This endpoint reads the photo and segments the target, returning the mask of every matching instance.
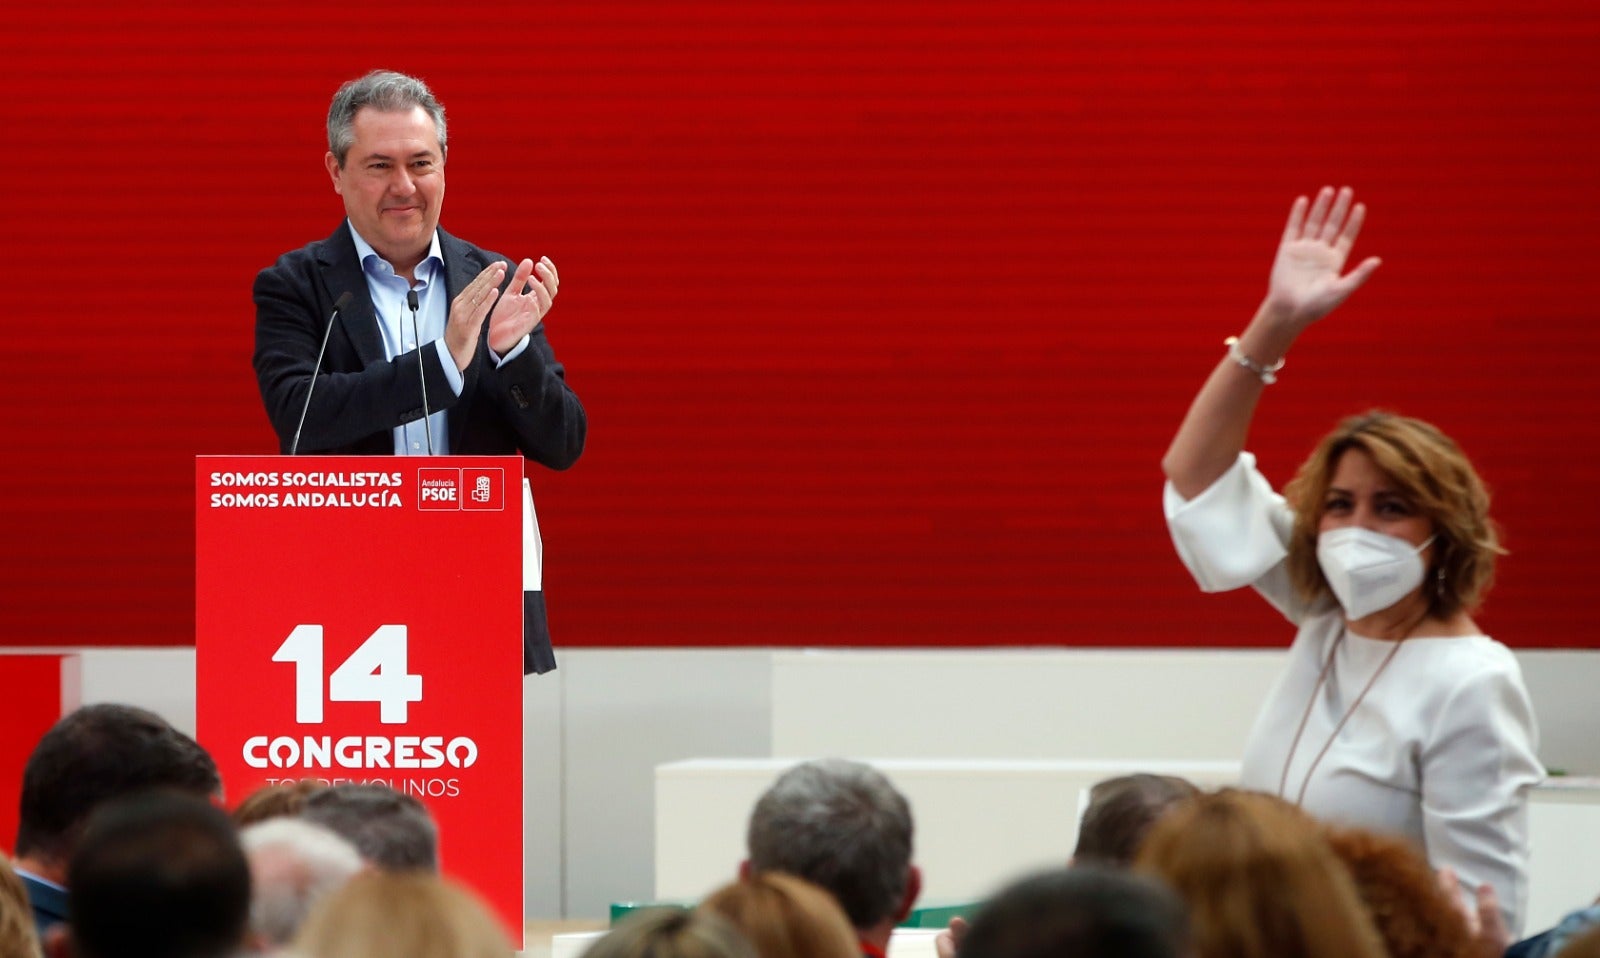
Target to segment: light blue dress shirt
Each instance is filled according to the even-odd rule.
[[[373,303],[388,361],[419,347],[418,343],[434,347],[455,397],[461,395],[463,378],[443,338],[451,305],[445,283],[445,272],[437,230],[432,237],[428,253],[413,271],[417,281],[410,285],[351,225],[350,230]],[[447,414],[441,409],[427,416],[426,433],[421,419],[394,428],[395,455],[427,455],[430,435],[434,455],[450,454]],[[489,351],[497,367],[516,358],[527,348],[530,338],[526,335],[502,358]],[[419,303],[414,319],[407,303],[407,291],[415,289]],[[440,405],[430,396],[430,411]]]
[[[449,305],[444,279],[444,266],[437,233],[432,238],[428,253],[414,271],[417,280],[413,285],[396,272],[351,225],[350,230],[362,267],[382,337],[386,358],[390,360],[418,348],[418,344],[436,349],[446,377],[455,395],[459,396],[463,386],[461,374],[443,339]],[[449,435],[443,401],[452,397],[429,397],[430,416],[401,425],[393,430],[396,455],[427,455],[430,432],[433,454],[449,454]],[[415,289],[419,302],[414,325],[412,313],[407,304],[407,291]]]

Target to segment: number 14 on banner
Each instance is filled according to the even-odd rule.
[[[408,673],[406,625],[383,625],[378,628],[329,676],[326,700],[338,702],[378,702],[380,707],[380,721],[384,724],[403,724],[407,722],[409,703],[422,700],[422,675]],[[293,662],[295,666],[296,722],[303,724],[321,724],[324,720],[323,676],[324,672],[323,626],[318,625],[298,625],[271,657],[274,662]]]

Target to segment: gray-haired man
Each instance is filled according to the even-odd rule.
[[[881,773],[862,763],[838,758],[805,762],[786,771],[759,799],[750,818],[747,835],[748,858],[741,867],[741,873],[784,872],[808,880],[833,894],[855,928],[866,958],[883,958],[894,927],[908,915],[921,889],[921,873],[912,862],[913,821],[908,801]]]
[[[421,79],[379,70],[342,86],[329,107],[326,169],[348,217],[330,237],[286,254],[258,275],[254,289],[257,317],[254,363],[263,400],[283,450],[352,454],[520,454],[554,469],[568,468],[583,451],[587,419],[546,339],[542,320],[553,304],[560,280],[550,259],[514,261],[451,236],[438,227],[445,194],[447,135],[444,109]]]

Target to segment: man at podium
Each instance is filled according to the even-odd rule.
[[[257,313],[254,365],[263,402],[284,454],[519,455],[551,468],[566,469],[580,457],[586,437],[586,416],[547,340],[542,323],[558,291],[559,277],[550,259],[514,261],[456,238],[438,227],[445,191],[447,133],[444,109],[421,79],[379,70],[344,84],[332,98],[327,121],[329,148],[323,162],[347,215],[330,237],[285,254],[257,276],[253,292]],[[545,615],[537,522],[524,481],[524,672],[545,672],[555,667]]]
[[[342,86],[329,106],[326,169],[348,217],[329,237],[285,254],[256,278],[253,294],[257,312],[254,364],[264,405],[284,453],[383,454],[519,454],[553,469],[565,469],[580,457],[586,436],[586,416],[547,340],[542,321],[558,291],[558,273],[550,259],[513,261],[450,235],[438,227],[444,197],[447,140],[444,110],[421,79],[379,70]]]

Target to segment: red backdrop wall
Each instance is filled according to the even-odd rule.
[[[1588,1],[1366,0],[1336,5],[1102,0],[1072,3],[591,3],[498,9],[283,3],[34,4],[7,12],[0,63],[11,118],[6,179],[4,549],[0,629],[16,645],[185,643],[192,640],[192,455],[275,451],[251,373],[253,275],[281,252],[332,232],[342,212],[321,168],[325,103],[338,82],[380,65],[424,75],[448,105],[452,143],[445,227],[490,248],[556,260],[564,285],[548,334],[591,415],[590,448],[574,470],[534,475],[547,540],[547,587],[557,642],[574,645],[1280,644],[1287,630],[1249,596],[1199,597],[1171,553],[1159,512],[1159,456],[1195,387],[1255,306],[1289,199],[1326,182],[1351,182],[1373,210],[1358,250],[1387,260],[1370,287],[1301,343],[1262,412],[1251,444],[1278,483],[1338,416],[1380,405],[1434,420],[1462,441],[1495,488],[1511,554],[1481,620],[1512,646],[1585,645],[1597,525],[1600,174],[1600,11]]]

